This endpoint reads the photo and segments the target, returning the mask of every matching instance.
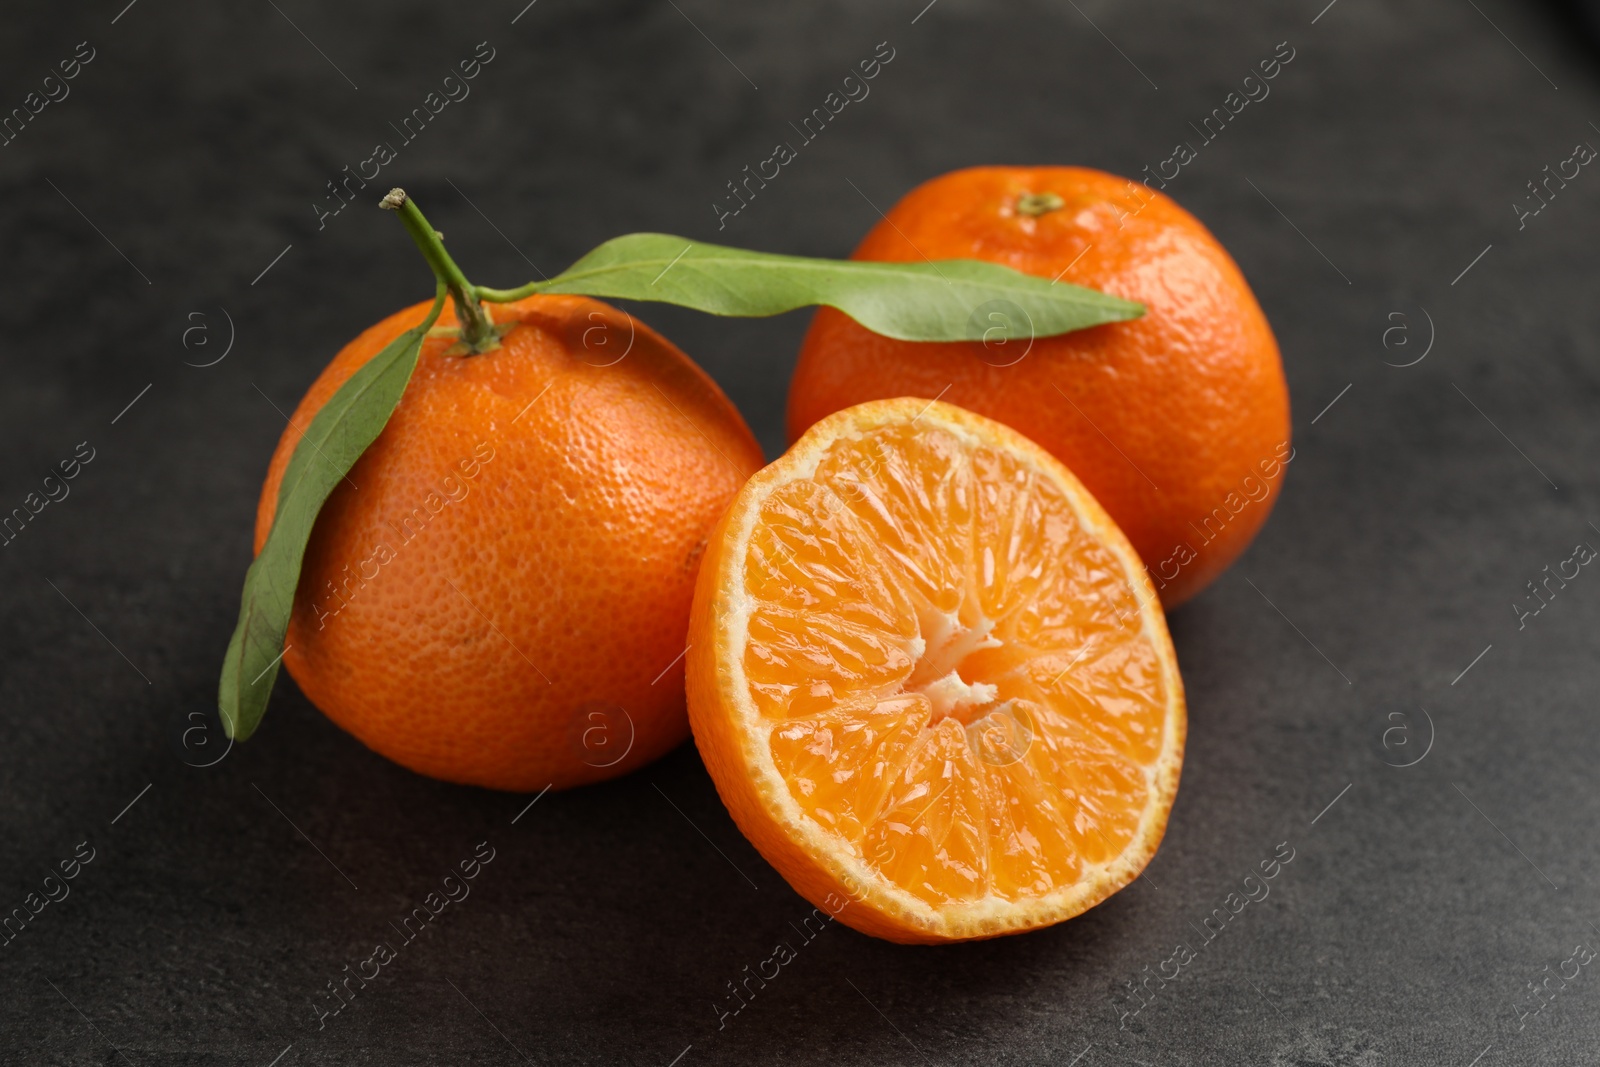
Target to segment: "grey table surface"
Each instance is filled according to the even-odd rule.
[[[1594,242],[1600,175],[1585,167],[1534,216],[1527,184],[1600,137],[1595,59],[1570,24],[1541,6],[1498,0],[1070,0],[1014,4],[956,0],[797,4],[495,0],[477,5],[26,1],[8,6],[0,42],[0,107],[57,95],[1,152],[0,508],[18,506],[60,460],[92,451],[71,487],[0,551],[0,908],[21,907],[60,863],[93,856],[0,953],[0,1062],[33,1064],[920,1063],[1448,1065],[1595,1063],[1600,1027],[1597,735],[1599,580],[1587,567],[1534,616],[1525,585],[1600,538]],[[1233,251],[1276,327],[1292,392],[1297,453],[1272,521],[1233,570],[1171,618],[1192,716],[1187,761],[1169,832],[1146,877],[1076,921],[1026,936],[937,949],[891,946],[836,925],[816,936],[740,1013],[724,1018],[728,989],[810,910],[746,843],[723,810],[691,744],[629,778],[539,800],[435,783],[383,761],[326,721],[285,678],[257,738],[227,752],[213,719],[216,669],[235,615],[260,480],[286,412],[341,343],[430,287],[393,221],[364,202],[318,220],[326,183],[354,165],[484,40],[495,58],[382,172],[418,195],[476,279],[508,285],[561,267],[608,235],[647,228],[806,254],[843,255],[889,203],[926,177],[974,163],[1079,163],[1130,175],[1157,164],[1282,41],[1296,57],[1168,189]],[[732,323],[653,307],[636,310],[708,367],[776,455],[786,381],[807,317]],[[324,990],[483,840],[495,853],[470,890],[340,1015],[318,1022]],[[896,56],[858,101],[719,234],[713,202],[884,41]],[[1212,942],[1197,929],[1261,860],[1286,844],[1295,858]],[[75,79],[43,82],[77,53]],[[1180,941],[1195,958],[1170,976]]]

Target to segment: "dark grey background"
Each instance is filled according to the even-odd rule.
[[[0,511],[16,506],[82,440],[97,458],[0,556],[0,909],[13,909],[86,839],[96,858],[0,955],[0,1060],[25,1064],[906,1063],[1490,1065],[1586,1062],[1600,1034],[1600,976],[1587,966],[1520,1028],[1515,1009],[1582,944],[1597,947],[1596,633],[1600,578],[1590,567],[1520,632],[1510,604],[1582,539],[1598,546],[1594,240],[1600,173],[1585,171],[1519,233],[1512,202],[1581,140],[1600,145],[1600,97],[1589,52],[1554,13],[1508,0],[1087,0],[1009,4],[963,0],[761,5],[705,1],[436,3],[30,3],[9,5],[0,46],[0,109],[12,108],[85,38],[98,55],[1,157]],[[370,323],[431,291],[426,270],[373,190],[318,231],[312,203],[483,39],[497,57],[381,177],[415,193],[475,281],[508,285],[560,268],[606,236],[646,228],[800,253],[840,255],[909,187],[945,170],[976,163],[1079,163],[1133,175],[1159,160],[1281,40],[1297,58],[1169,190],[1232,249],[1278,331],[1295,406],[1296,457],[1274,518],[1238,566],[1170,619],[1190,698],[1189,756],[1167,839],[1145,878],[1079,920],[1020,938],[936,949],[899,947],[830,927],[720,1031],[714,1004],[809,911],[730,823],[691,745],[624,781],[544,797],[514,825],[528,798],[438,784],[386,763],[325,721],[284,678],[261,733],[216,764],[215,676],[236,612],[259,484],[288,409],[340,345]],[[775,455],[788,375],[806,317],[732,323],[654,307],[636,309],[713,372]],[[483,839],[497,851],[472,891],[321,1031],[311,1004]],[[720,236],[709,204],[885,39],[896,59]],[[1264,902],[1251,905],[1123,1030],[1118,1005],[1280,841],[1296,851]]]

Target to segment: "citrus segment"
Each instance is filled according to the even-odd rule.
[[[717,786],[741,828],[797,889],[854,927],[899,941],[936,941],[1015,932],[1077,915],[1132,879],[1155,851],[1176,789],[1185,725],[1181,684],[1157,597],[1127,540],[1073,476],[1043,450],[1003,426],[949,405],[904,399],[861,404],[817,423],[786,455],[747,483],[714,535],[696,594],[688,668],[690,721]]]

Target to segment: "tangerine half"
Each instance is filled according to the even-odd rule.
[[[1183,689],[1159,600],[1132,546],[1080,482],[1044,449],[997,422],[944,403],[900,398],[857,405],[823,419],[741,489],[712,535],[693,601],[687,678],[690,719],[698,748],[728,810],[757,849],[803,896],[862,932],[900,942],[939,942],[1015,933],[1077,916],[1135,878],[1159,844],[1178,785],[1186,725]]]

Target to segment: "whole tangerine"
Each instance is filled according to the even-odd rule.
[[[1276,340],[1247,282],[1225,249],[1201,223],[1160,191],[1096,170],[1073,167],[977,167],[935,177],[907,194],[863,239],[853,259],[909,262],[963,257],[984,260],[1145,303],[1143,317],[1047,338],[1031,338],[1018,309],[996,306],[973,309],[981,324],[995,328],[987,342],[923,343],[899,341],[871,333],[832,308],[819,309],[804,342],[788,396],[788,432],[792,442],[818,419],[861,402],[910,395],[944,400],[1009,425],[1063,461],[1111,515],[1139,552],[1166,607],[1176,606],[1202,590],[1242,552],[1264,523],[1279,493],[1291,450],[1288,393]]]
[[[298,583],[283,662],[306,696],[332,720],[377,752],[426,776],[509,791],[574,786],[623,774],[665,754],[688,736],[682,660],[698,563],[710,531],[735,493],[763,461],[761,450],[735,407],[704,372],[667,340],[620,310],[581,296],[535,296],[494,308],[499,348],[466,355],[449,335],[426,338],[412,379],[390,421],[328,499],[316,521]],[[271,527],[281,478],[303,430],[338,387],[403,331],[424,321],[429,303],[400,311],[361,334],[335,357],[300,402],[273,456],[258,508],[254,547],[259,553]]]

